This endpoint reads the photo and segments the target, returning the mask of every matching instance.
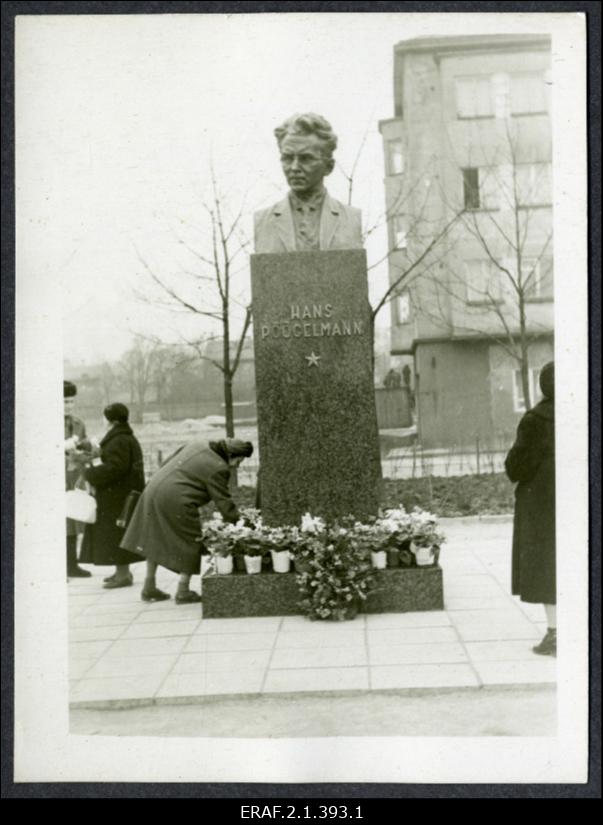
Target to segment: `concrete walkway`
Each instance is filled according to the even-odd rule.
[[[530,648],[544,635],[543,606],[523,604],[509,594],[511,531],[510,517],[495,517],[482,519],[442,519],[441,525],[448,538],[439,559],[444,571],[445,611],[360,616],[345,623],[312,622],[303,617],[204,619],[199,605],[178,606],[172,601],[147,605],[140,600],[143,566],[134,566],[135,587],[110,591],[102,590],[102,578],[111,570],[97,567],[91,579],[72,579],[69,584],[71,706],[75,708],[114,708],[194,702],[211,697],[341,692],[391,691],[413,693],[471,690],[483,688],[552,686],[555,681],[555,658],[536,656]],[[163,570],[157,584],[174,595],[178,577]]]

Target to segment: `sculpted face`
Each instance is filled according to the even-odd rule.
[[[328,158],[323,154],[324,142],[315,135],[287,135],[280,144],[281,162],[284,173],[291,190],[300,197],[308,196],[319,189],[322,184],[323,178],[331,172],[334,166],[334,158]]]

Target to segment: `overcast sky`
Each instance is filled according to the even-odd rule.
[[[164,279],[195,262],[177,241],[179,236],[202,251],[207,249],[207,219],[202,204],[208,197],[208,171],[211,158],[226,206],[238,210],[245,195],[242,228],[251,239],[251,213],[281,198],[286,190],[272,129],[294,112],[315,111],[327,117],[339,137],[336,161],[348,172],[366,135],[355,178],[353,204],[362,209],[366,224],[376,221],[384,210],[383,155],[377,121],[393,116],[393,46],[401,40],[420,35],[450,33],[453,16],[464,31],[501,30],[493,15],[318,14],[240,15],[85,16],[24,18],[28,27],[17,26],[17,114],[18,218],[37,227],[46,269],[61,290],[65,355],[71,362],[110,360],[122,353],[135,331],[175,341],[179,335],[194,337],[191,319],[145,305],[134,293],[156,294],[137,257],[137,250]],[[388,283],[385,263],[369,272],[370,297],[379,298]],[[379,260],[386,250],[385,230],[373,234],[367,249],[370,263]],[[332,195],[347,201],[347,183],[339,170],[326,181]],[[248,295],[248,267],[238,275],[237,296],[244,305]],[[387,308],[380,315],[380,326],[390,323]]]

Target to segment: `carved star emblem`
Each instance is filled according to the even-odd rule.
[[[319,365],[319,361],[322,356],[316,354],[312,351],[310,355],[305,357],[308,362],[308,366],[317,366]]]

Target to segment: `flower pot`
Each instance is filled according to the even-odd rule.
[[[383,550],[379,551],[371,551],[371,561],[373,568],[380,569],[386,569],[387,558],[386,551]]]
[[[235,571],[240,572],[246,572],[246,567],[243,555],[239,554],[235,554],[233,557],[234,563],[234,567]]]
[[[244,555],[244,562],[247,573],[250,574],[260,573],[262,566],[262,555],[252,556]]]
[[[386,554],[387,558],[387,568],[396,568],[400,566],[400,551],[396,547],[391,549],[387,550]]]
[[[279,573],[284,573],[289,572],[291,562],[289,552],[285,551],[276,551],[272,550],[271,553],[273,571]]]
[[[433,564],[433,552],[431,547],[413,547],[414,551],[416,562],[418,566],[429,566]]]
[[[404,568],[408,568],[416,566],[415,556],[414,555],[409,548],[399,550],[399,561],[400,567]]]
[[[216,572],[221,575],[227,575],[233,573],[233,558],[231,554],[227,556],[216,556]]]

